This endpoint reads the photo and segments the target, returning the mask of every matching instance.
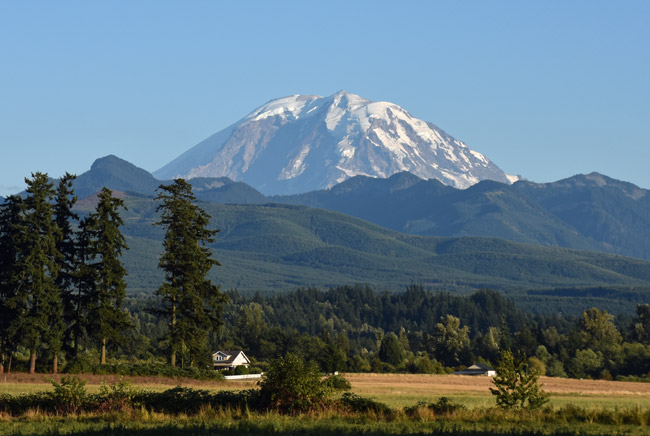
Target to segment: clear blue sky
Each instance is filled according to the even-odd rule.
[[[201,140],[241,118],[267,100],[293,94],[329,95],[343,89],[373,100],[391,101],[404,107],[415,116],[435,124],[490,158],[505,171],[543,183],[594,170],[650,189],[650,1],[290,1],[0,1],[0,196],[22,189],[23,178],[38,170],[57,177],[68,171],[79,174],[87,170],[95,159],[112,153],[153,172]]]

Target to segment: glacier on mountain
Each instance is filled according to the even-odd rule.
[[[265,194],[291,194],[330,187],[350,177],[361,175],[384,178],[406,170],[425,179],[435,178],[446,184],[459,188],[465,188],[486,178],[510,184],[518,178],[506,174],[482,154],[471,149],[432,124],[415,118],[398,105],[387,102],[374,102],[342,90],[330,96],[295,95],[273,100],[258,108],[236,123],[206,139],[154,173],[159,178],[227,177],[250,184]]]

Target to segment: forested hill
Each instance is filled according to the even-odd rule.
[[[215,257],[222,263],[221,267],[213,268],[211,278],[225,289],[236,288],[245,291],[291,290],[307,286],[326,287],[365,282],[378,290],[400,290],[413,283],[444,290],[470,290],[487,287],[513,292],[528,289],[571,288],[604,286],[645,291],[650,289],[650,262],[601,253],[528,245],[487,238],[435,238],[398,233],[340,213],[300,206],[282,205],[226,205],[201,203],[212,216],[212,227],[221,230],[213,246]],[[163,235],[159,228],[152,225],[157,219],[154,200],[142,198],[127,198],[123,232],[127,235],[130,249],[124,257],[129,273],[130,293],[151,292],[161,283],[162,275],[156,266]]]
[[[76,195],[82,199],[95,194],[104,187],[117,191],[140,194],[145,196],[152,197],[156,195],[156,189],[162,184],[167,184],[171,181],[159,180],[145,170],[112,155],[95,160],[90,170],[78,176],[73,183]],[[240,182],[235,182],[228,178],[223,177],[219,178],[195,178],[190,181],[193,187],[193,191],[198,198],[204,201],[223,203],[242,203],[253,204],[265,202],[265,197],[250,186]]]
[[[415,234],[437,236],[477,236],[502,238],[519,242],[572,248],[596,250],[650,259],[650,192],[629,183],[618,181],[596,173],[575,176],[558,182],[541,184],[519,181],[511,185],[490,181],[483,181],[465,190],[461,190],[446,186],[436,180],[423,180],[409,173],[400,173],[386,179],[357,176],[329,189],[284,197],[271,197],[273,201],[292,204],[299,204],[339,211],[398,231]]]

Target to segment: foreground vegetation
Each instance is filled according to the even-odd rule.
[[[338,403],[323,411],[291,415],[284,415],[277,412],[257,412],[244,408],[218,407],[203,405],[194,412],[161,411],[141,406],[92,413],[84,412],[65,416],[33,410],[14,417],[5,414],[0,417],[0,435],[67,434],[120,434],[149,435],[158,434],[181,435],[210,435],[225,432],[235,435],[349,435],[358,434],[381,435],[404,434],[409,435],[430,434],[468,436],[473,435],[628,435],[643,435],[649,432],[650,414],[649,409],[629,408],[608,409],[571,406],[543,409],[539,411],[513,411],[490,408],[459,408],[444,409],[445,401],[440,400],[429,404],[414,404],[409,407],[394,409],[379,406],[362,408],[363,400],[356,403],[358,409]]]
[[[471,404],[466,397],[459,400],[444,396],[432,396],[432,391],[404,405],[389,405],[382,402],[394,396],[389,392],[371,391],[372,397],[346,392],[351,386],[345,379],[337,375],[322,379],[314,363],[305,362],[296,355],[273,361],[259,387],[253,386],[239,391],[223,390],[224,382],[219,383],[219,390],[178,387],[161,391],[144,390],[123,380],[91,390],[86,390],[85,382],[75,377],[64,377],[49,390],[22,394],[0,394],[0,435],[65,434],[136,434],[208,435],[223,432],[236,435],[335,435],[367,434],[372,435],[408,434],[472,435],[647,435],[650,425],[650,410],[645,396],[636,406],[597,407],[581,396],[574,398],[572,404],[552,405],[536,408],[522,402],[509,404],[496,400],[500,407]],[[472,378],[484,385],[487,379]],[[392,375],[397,382],[404,376]]]

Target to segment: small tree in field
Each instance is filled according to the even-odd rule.
[[[525,359],[522,358],[516,359],[510,351],[504,351],[496,369],[497,374],[492,381],[497,388],[490,388],[491,393],[496,396],[497,405],[503,408],[517,408],[538,409],[548,402],[548,394],[543,391],[538,383],[539,374],[530,369]]]

